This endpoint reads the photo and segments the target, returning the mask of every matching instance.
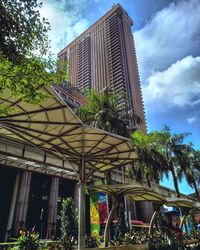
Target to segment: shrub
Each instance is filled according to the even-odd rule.
[[[31,233],[27,231],[28,232],[23,232],[17,239],[17,246],[13,249],[28,250],[36,250],[40,247],[39,240],[39,234],[33,232]]]
[[[78,235],[78,214],[77,209],[74,208],[74,202],[72,198],[71,197],[69,198],[63,199],[62,203],[62,207],[61,212],[59,217],[61,222],[61,245],[62,245],[64,249],[72,249],[72,247],[75,243]]]

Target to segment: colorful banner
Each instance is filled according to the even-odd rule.
[[[100,230],[100,225],[99,208],[99,197],[98,193],[91,193],[90,196],[90,225],[91,236],[97,238],[98,238]]]
[[[91,236],[94,237],[98,237],[100,233],[101,228],[102,224],[104,227],[108,217],[107,203],[107,199],[105,194],[103,193],[99,193],[96,192],[88,194],[90,195],[90,225]],[[99,186],[103,184],[102,180],[98,180],[93,183],[94,186]]]
[[[105,226],[108,216],[107,202],[106,195],[102,193],[101,193],[99,193],[99,210],[100,222],[101,226],[103,223]]]

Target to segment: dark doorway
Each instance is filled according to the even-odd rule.
[[[29,201],[27,215],[27,228],[28,230],[37,232],[40,234],[40,238],[45,238],[46,236],[47,225],[48,209],[49,197],[51,181],[51,177],[49,176],[44,175],[36,173],[33,173],[30,191]]]
[[[135,203],[136,205],[136,210],[137,220],[141,220],[142,222],[143,218],[142,209],[144,205],[143,206],[143,202],[137,202]]]
[[[7,223],[8,218],[9,214],[11,201],[12,197],[13,190],[16,174],[16,170],[8,167],[4,167],[0,166],[0,242],[4,241],[5,234]]]

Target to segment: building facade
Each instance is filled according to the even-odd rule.
[[[82,91],[88,88],[92,88],[98,91],[100,91],[106,87],[108,87],[118,95],[118,105],[124,112],[128,112],[130,123],[130,128],[133,129],[139,128],[144,132],[146,132],[146,124],[142,97],[140,81],[138,71],[135,49],[134,41],[131,29],[133,22],[124,9],[118,4],[117,4],[93,25],[79,36],[58,54],[59,58],[69,61],[69,71],[71,85]],[[137,115],[143,122],[138,122],[135,118]]]

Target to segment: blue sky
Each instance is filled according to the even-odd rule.
[[[149,131],[161,129],[164,124],[168,124],[173,132],[190,132],[193,134],[187,139],[193,142],[196,149],[200,149],[200,143],[199,139],[200,133],[200,0],[118,0],[118,2],[111,0],[43,0],[43,7],[41,11],[42,16],[48,18],[52,28],[49,34],[51,41],[52,51],[56,54],[70,42],[98,19],[116,3],[120,3],[128,13],[133,20],[134,24],[132,28],[136,46],[136,51],[143,93],[148,129]],[[185,193],[192,192],[184,180],[180,185],[181,191]],[[162,182],[169,187],[173,187],[171,180]]]

